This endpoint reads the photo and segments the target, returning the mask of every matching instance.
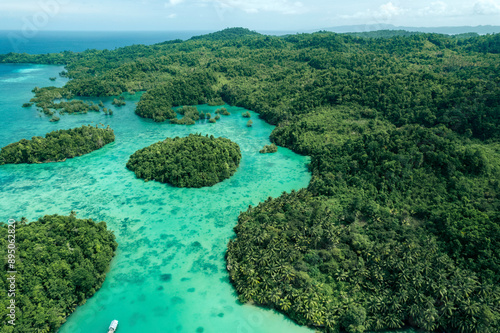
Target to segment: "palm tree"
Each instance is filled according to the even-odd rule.
[[[295,277],[295,273],[294,273],[292,268],[288,266],[284,269],[283,274],[284,278],[288,281],[290,281],[294,279]]]
[[[401,328],[403,324],[403,323],[399,316],[393,313],[391,314],[390,314],[384,318],[384,321],[388,327],[392,329]]]
[[[372,325],[374,330],[380,330],[386,327],[385,323],[383,319],[379,317],[376,317],[374,320]]]
[[[327,329],[327,332],[334,332],[334,329],[338,327],[338,318],[335,316],[331,314],[327,314],[324,320],[324,324]]]
[[[447,316],[451,317],[453,314],[457,309],[452,302],[446,301],[444,301],[443,305],[441,308],[441,312],[442,312]]]
[[[251,273],[247,278],[247,282],[250,286],[254,288],[258,286],[261,282],[259,277],[257,275],[253,269],[252,268]]]
[[[290,300],[286,297],[284,298],[282,298],[279,303],[280,308],[284,311],[288,311],[290,309],[291,305],[291,304]]]
[[[479,304],[473,301],[472,302],[470,298],[468,298],[464,300],[463,300],[461,305],[460,303],[460,308],[463,312],[469,316],[474,316],[478,314],[480,310],[480,308]]]

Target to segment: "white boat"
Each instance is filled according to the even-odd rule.
[[[113,320],[110,325],[108,331],[108,333],[114,333],[116,330],[118,325],[118,321],[117,320]]]

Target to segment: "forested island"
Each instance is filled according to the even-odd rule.
[[[25,219],[15,222],[15,282],[15,304],[17,308],[15,321],[15,325],[3,325],[1,331],[15,333],[38,332],[56,332],[76,307],[83,304],[101,287],[117,246],[114,234],[108,230],[105,222],[97,223],[90,219],[78,219],[73,212],[70,216],[50,215],[45,216],[36,221],[28,223]],[[10,300],[7,296],[10,285],[7,280],[8,274],[0,274],[0,291],[3,296],[0,300],[0,313],[5,323],[8,317]],[[4,223],[0,225],[0,243],[3,258],[7,257],[8,233],[13,228]],[[7,260],[3,261],[3,273],[10,271]]]
[[[229,274],[241,300],[277,309],[299,323],[326,332],[357,332],[413,326],[428,331],[469,332],[500,332],[500,143],[500,35],[458,36],[419,33],[388,35],[365,34],[358,36],[322,32],[279,37],[260,35],[244,29],[229,29],[186,41],[176,40],[150,46],[136,45],[111,51],[67,52],[41,55],[11,54],[0,56],[0,62],[64,64],[71,79],[64,88],[76,96],[113,96],[126,92],[145,91],[136,112],[143,117],[164,121],[174,116],[171,106],[219,101],[253,110],[268,122],[277,126],[270,137],[274,143],[311,157],[312,179],[308,188],[269,200],[240,214],[235,237],[228,246],[227,259]],[[153,168],[148,168],[144,178],[153,179]]]
[[[277,148],[276,144],[272,143],[269,145],[265,145],[259,152],[263,154],[269,153],[273,153],[277,152],[278,148]]]
[[[146,181],[153,180],[179,187],[198,187],[212,186],[232,176],[236,171],[241,159],[240,147],[230,140],[222,137],[216,138],[212,136],[203,136],[199,134],[191,134],[186,137],[168,138],[136,152],[131,156],[126,166],[139,177]]]
[[[94,127],[89,125],[85,125],[78,128],[63,130],[57,130],[46,134],[45,138],[36,136],[29,140],[23,139],[15,143],[10,144],[2,148],[0,152],[0,165],[8,164],[57,162],[86,154],[101,148],[105,145],[114,141],[115,137],[113,130],[109,127],[105,128]]]

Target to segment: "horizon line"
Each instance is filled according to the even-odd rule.
[[[236,26],[232,27],[209,29],[164,29],[146,29],[126,30],[114,29],[110,30],[100,29],[88,29],[84,30],[68,29],[40,29],[39,32],[203,32],[220,31],[231,28],[245,28],[254,31],[268,31],[279,32],[302,31],[319,31],[327,29],[352,27],[367,26],[378,27],[376,26],[387,27],[386,29],[383,28],[379,30],[391,30],[391,28],[427,28],[425,29],[434,28],[466,28],[495,27],[500,28],[500,25],[454,25],[432,26],[405,26],[389,24],[377,24],[361,23],[363,24],[342,25],[317,28],[291,29],[255,29],[243,27],[238,27]],[[0,31],[24,31],[21,29],[0,29]]]

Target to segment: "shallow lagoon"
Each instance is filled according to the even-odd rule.
[[[235,292],[228,280],[224,258],[227,242],[232,236],[239,212],[271,196],[276,197],[284,191],[306,187],[311,177],[306,166],[309,159],[282,148],[275,154],[259,154],[258,150],[268,143],[272,127],[252,113],[253,127],[246,127],[248,119],[241,116],[245,109],[226,106],[232,115],[223,117],[215,124],[201,123],[191,126],[173,125],[141,119],[133,113],[139,95],[127,96],[127,105],[121,108],[111,105],[111,99],[103,99],[107,107],[114,110],[113,116],[96,113],[81,115],[63,115],[58,123],[50,123],[45,116],[40,118],[34,107],[25,109],[20,106],[32,96],[31,89],[36,86],[63,85],[66,79],[58,78],[54,83],[48,80],[60,71],[62,67],[33,65],[0,65],[0,110],[2,122],[0,146],[36,135],[42,135],[55,129],[76,127],[93,122],[109,125],[115,130],[116,141],[93,153],[64,162],[35,165],[9,165],[0,167],[0,203],[1,219],[27,217],[30,221],[46,214],[69,214],[73,209],[79,217],[105,221],[117,237],[119,248],[103,287],[86,304],[75,311],[61,329],[61,333],[105,332],[112,319],[119,319],[119,332],[273,332],[311,332],[272,311],[238,303]],[[154,182],[143,182],[124,167],[129,156],[137,150],[167,137],[185,136],[190,133],[198,133],[227,137],[240,145],[242,158],[238,171],[229,179],[210,188],[181,189]],[[202,106],[202,110],[214,114],[216,107]]]

